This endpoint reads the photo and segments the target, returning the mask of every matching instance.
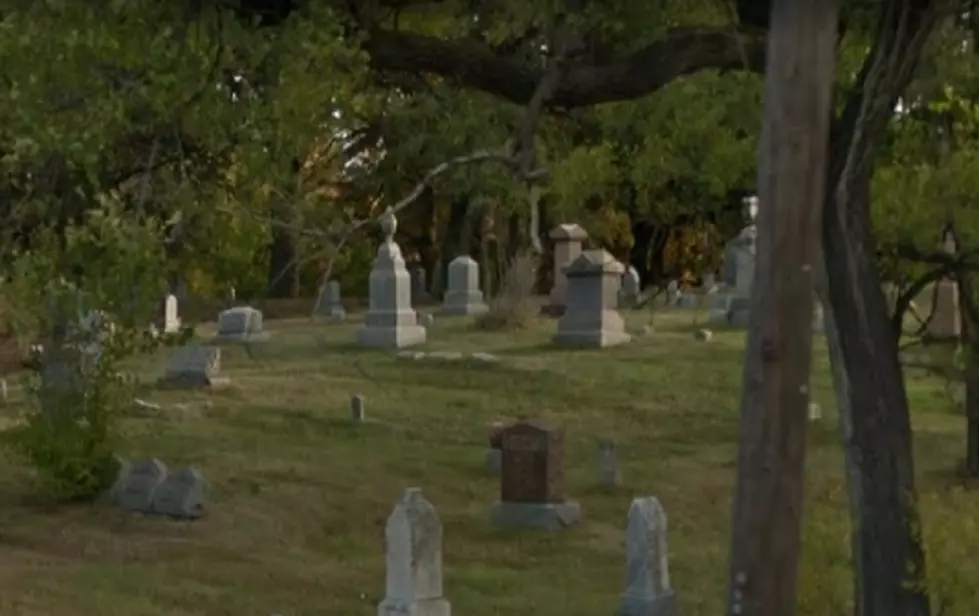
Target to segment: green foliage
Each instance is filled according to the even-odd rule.
[[[147,334],[144,326],[160,295],[165,272],[159,229],[155,225],[124,216],[113,203],[89,211],[82,224],[71,226],[58,233],[48,229],[34,236],[32,250],[13,255],[4,274],[9,280],[1,289],[14,335],[44,345],[26,384],[36,401],[18,428],[4,433],[4,446],[34,467],[43,493],[58,501],[90,498],[105,489],[114,478],[116,468],[113,453],[118,437],[118,415],[132,404],[133,382],[120,372],[120,361],[160,344],[175,343],[188,335],[157,339]]]

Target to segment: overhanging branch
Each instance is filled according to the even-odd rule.
[[[567,109],[638,98],[662,88],[676,78],[708,69],[731,70],[742,69],[760,73],[764,71],[765,37],[760,30],[729,27],[725,28],[686,28],[672,30],[663,38],[616,61],[597,65],[571,64],[547,102],[546,107]],[[467,87],[483,91],[522,105],[531,99],[544,77],[546,69],[498,55],[487,45],[473,39],[445,40],[413,33],[374,29],[369,34],[365,47],[371,57],[371,66],[376,70],[435,74]]]

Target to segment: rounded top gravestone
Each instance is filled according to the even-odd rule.
[[[392,208],[388,206],[380,219],[380,227],[385,236],[385,242],[392,243],[397,230],[398,224],[397,219]]]

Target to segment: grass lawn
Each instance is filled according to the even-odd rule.
[[[459,616],[596,616],[614,613],[625,581],[624,520],[632,496],[657,495],[669,515],[672,578],[683,616],[722,614],[736,441],[743,332],[719,332],[710,343],[693,340],[690,312],[658,314],[655,332],[614,350],[562,351],[548,345],[555,322],[542,319],[535,329],[514,334],[474,332],[465,320],[436,322],[425,350],[492,351],[504,360],[493,366],[394,359],[394,353],[354,348],[357,323],[311,325],[305,320],[267,322],[273,339],[251,359],[240,349],[224,350],[223,369],[234,387],[211,394],[148,391],[142,398],[165,404],[185,402],[199,413],[126,420],[125,457],[158,456],[172,467],[190,464],[202,469],[210,484],[208,516],[191,524],[138,516],[101,504],[51,508],[36,504],[22,467],[0,461],[0,614],[13,616],[372,615],[384,592],[384,521],[406,486],[419,486],[440,513],[444,526],[445,593]],[[964,447],[964,421],[954,410],[941,381],[909,373],[908,383],[915,421],[917,460],[935,592],[956,602],[944,616],[976,612],[979,490],[961,490],[954,474]],[[566,429],[568,495],[583,504],[582,524],[554,536],[497,530],[488,523],[489,507],[498,495],[498,480],[485,472],[483,454],[489,422],[535,416]],[[800,615],[842,614],[851,595],[845,488],[824,345],[818,342],[812,389],[825,414],[810,430],[806,538]],[[618,439],[625,484],[612,490],[596,486],[596,439]],[[353,393],[364,393],[370,423],[357,427],[348,423],[348,398]],[[164,353],[144,365],[147,381],[163,374]],[[2,413],[16,412],[16,399]]]

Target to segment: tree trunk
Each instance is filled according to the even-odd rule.
[[[761,205],[758,220],[757,256],[741,398],[741,428],[737,486],[735,492],[729,584],[728,615],[791,616],[796,611],[796,584],[801,535],[807,417],[812,348],[813,279],[824,196],[830,124],[838,3],[832,0],[774,0],[772,11],[764,96],[764,123],[761,137],[758,179]]]
[[[296,263],[296,251],[294,239],[290,231],[279,224],[272,224],[271,229],[271,237],[269,247],[269,261],[267,277],[267,296],[273,298],[288,298],[294,296],[298,282]],[[286,221],[286,207],[273,204],[271,208],[272,219],[280,223]]]
[[[979,309],[974,300],[974,275],[966,272],[960,272],[956,277],[959,290],[959,309],[962,320],[960,339],[960,346],[966,350],[964,371],[966,430],[965,474],[970,477],[979,477],[979,323],[975,322],[979,314]]]
[[[898,343],[891,330],[888,310],[876,264],[870,214],[870,183],[875,150],[884,136],[897,101],[909,81],[937,16],[936,2],[921,0],[894,0],[882,6],[875,43],[848,100],[832,142],[833,155],[824,215],[823,239],[831,312],[838,317],[835,323],[846,370],[851,423],[842,425],[847,454],[854,467],[849,494],[858,500],[850,505],[856,524],[853,537],[856,587],[859,593],[855,611],[858,616],[918,616],[930,614],[915,488],[911,427],[903,374],[898,358]]]
[[[469,195],[459,195],[450,200],[448,221],[445,229],[442,233],[439,264],[431,279],[431,287],[434,297],[441,297],[445,288],[447,271],[449,263],[459,255],[470,255],[471,231],[471,226],[468,221],[470,199]]]
[[[817,298],[823,309],[823,322],[838,418],[838,427],[843,445],[845,478],[848,497],[851,526],[850,539],[852,556],[854,560],[854,605],[859,605],[859,598],[861,591],[860,573],[862,569],[859,559],[860,550],[855,530],[859,525],[859,512],[858,505],[863,500],[859,492],[859,470],[853,437],[852,412],[850,401],[849,383],[836,316],[830,301],[824,253],[820,250],[819,261],[816,267],[816,278],[815,290]]]

